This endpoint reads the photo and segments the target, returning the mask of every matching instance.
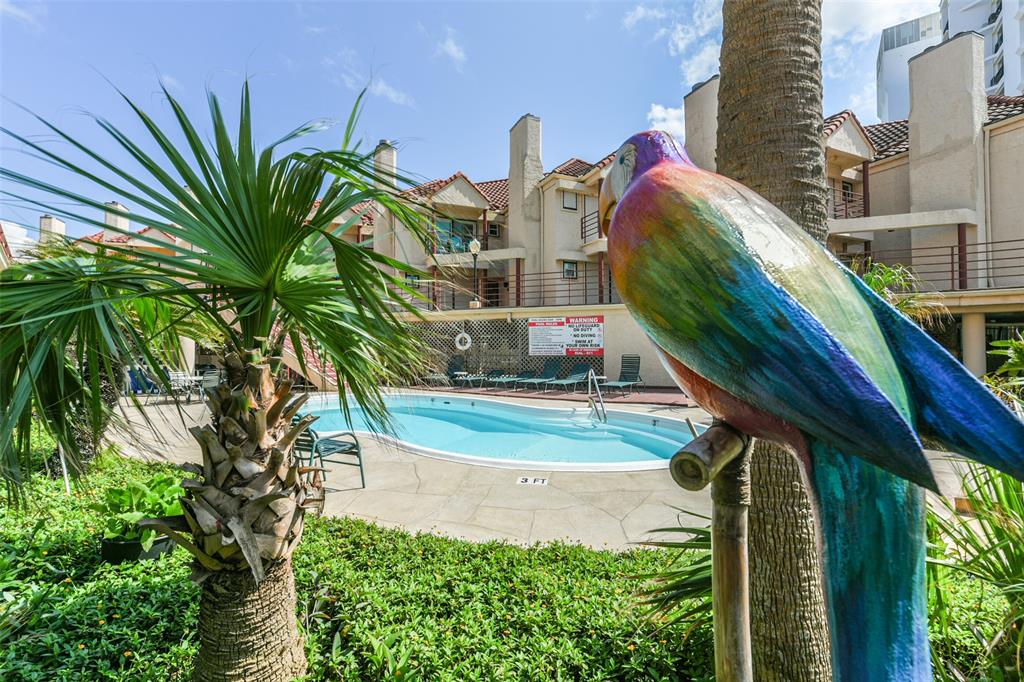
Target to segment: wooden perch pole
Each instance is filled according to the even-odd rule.
[[[712,524],[712,584],[716,679],[720,682],[753,682],[749,603],[748,525],[748,509],[750,501],[750,482],[748,450],[751,439],[723,422],[717,421],[674,455],[670,464],[670,471],[677,484],[689,490],[702,490],[710,482],[713,505]]]

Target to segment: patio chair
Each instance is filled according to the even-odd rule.
[[[524,388],[529,387],[539,387],[556,378],[561,370],[562,363],[562,359],[546,359],[542,373],[533,378],[524,379],[516,381],[515,386]]]
[[[531,370],[526,370],[514,375],[510,375],[508,374],[487,380],[487,383],[492,385],[496,388],[507,388],[510,386],[514,386],[518,381],[535,377],[535,372]]]
[[[568,376],[563,379],[555,379],[550,381],[545,384],[545,389],[552,388],[563,387],[566,391],[571,386],[574,391],[582,384],[586,383],[591,369],[591,365],[585,362],[575,363],[570,370]]]
[[[429,385],[450,384],[454,381],[454,375],[462,371],[464,364],[464,356],[457,355],[450,358],[445,373],[436,373],[430,374],[423,378],[424,383]]]
[[[328,436],[320,436],[313,428],[308,428],[295,440],[294,451],[296,459],[309,466],[323,466],[327,464],[339,464],[349,466],[358,466],[362,488],[366,487],[361,447],[355,434],[349,430]],[[311,481],[326,483],[328,473],[319,471],[311,473]],[[293,425],[301,418],[300,414],[293,418]]]
[[[467,386],[471,388],[474,382],[478,382],[481,389],[484,383],[485,382],[501,376],[505,374],[504,370],[496,369],[495,370],[491,370],[485,374],[472,374],[458,377],[454,380],[465,387]]]
[[[619,377],[617,381],[605,382],[601,384],[601,388],[606,389],[618,389],[622,396],[626,396],[626,389],[630,389],[629,393],[636,388],[643,388],[645,384],[640,374],[640,361],[641,359],[639,355],[622,355],[621,360]]]
[[[191,403],[193,393],[197,392],[198,386],[191,376],[187,372],[179,371],[168,371],[167,375],[170,386],[171,395],[176,398],[181,395],[185,395],[187,403]]]

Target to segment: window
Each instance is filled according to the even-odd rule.
[[[438,253],[458,253],[467,252],[469,243],[473,240],[476,229],[476,223],[471,221],[453,220],[440,218],[436,220],[437,248]]]
[[[406,273],[405,280],[407,285],[413,288],[419,289],[420,281],[419,275],[414,274],[410,273]]]
[[[576,211],[578,207],[578,196],[575,192],[563,191],[562,194],[562,208],[568,210]]]
[[[501,238],[501,223],[488,223],[488,236],[494,238]]]
[[[563,261],[562,272],[562,279],[577,279],[578,273],[578,262],[566,260],[567,261]]]

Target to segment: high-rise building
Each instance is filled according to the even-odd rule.
[[[942,42],[941,13],[937,12],[884,29],[880,40],[876,68],[877,115],[882,122],[909,117],[910,98],[909,87],[909,60],[930,47]]]
[[[1024,94],[1024,0],[940,0],[943,39],[947,39],[965,31],[973,31],[981,35],[985,42],[985,86],[988,95],[1011,95]]]

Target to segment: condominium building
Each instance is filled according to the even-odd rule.
[[[930,14],[883,29],[879,42],[876,70],[877,117],[883,121],[905,118],[909,115],[909,60],[929,47],[936,45],[943,39],[940,12]]]
[[[963,32],[972,31],[978,33],[984,39],[984,81],[986,93],[992,95],[1011,95],[1024,93],[1024,0],[941,0],[940,7],[943,37],[948,39]]]
[[[842,259],[851,263],[865,258],[910,266],[956,317],[958,335],[942,339],[976,374],[986,372],[988,342],[1024,326],[1024,153],[1024,97],[988,96],[984,70],[986,38],[975,33],[964,33],[911,59],[909,71],[910,118],[862,127],[853,112],[845,111],[825,119],[824,130],[830,192],[829,247]],[[698,166],[714,169],[714,122],[717,109],[717,79],[699,85],[684,99],[687,129],[687,151]]]

